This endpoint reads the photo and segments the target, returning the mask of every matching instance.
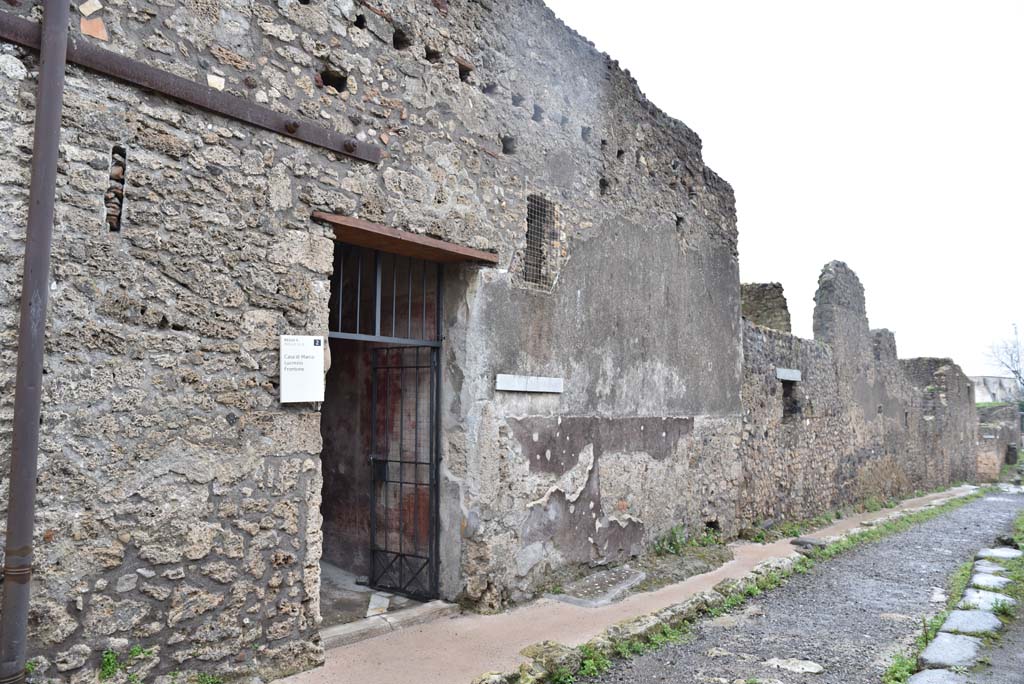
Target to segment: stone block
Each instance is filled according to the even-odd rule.
[[[968,588],[958,606],[960,609],[978,609],[988,611],[992,611],[996,605],[1001,603],[1013,606],[1017,604],[1016,600],[1004,594],[983,590]]]
[[[940,631],[970,635],[978,635],[996,632],[1003,628],[1003,623],[991,612],[980,610],[954,610],[949,614]]]
[[[965,668],[973,666],[976,662],[982,641],[977,638],[940,632],[919,657],[918,662],[921,669],[948,668]]]

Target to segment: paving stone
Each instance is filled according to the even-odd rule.
[[[940,632],[919,657],[919,666],[924,669],[962,667],[969,667],[975,664],[982,641],[974,637],[957,635]]]
[[[1004,594],[978,589],[970,588],[965,591],[964,597],[958,605],[958,608],[965,609],[970,609],[974,608],[989,611],[993,610],[994,606],[1000,602],[1007,603],[1011,606],[1015,606],[1017,602],[1012,598]]]
[[[387,613],[390,605],[391,595],[378,592],[371,595],[365,617],[367,618]]]
[[[993,613],[981,610],[953,610],[940,629],[944,632],[953,632],[971,635],[976,635],[994,632],[1000,630],[1003,624]]]
[[[825,548],[828,544],[826,541],[808,537],[800,537],[795,539],[791,540],[791,544],[799,547],[808,548]]]
[[[595,607],[605,605],[624,595],[629,589],[643,581],[647,577],[644,572],[633,569],[627,565],[616,568],[597,572],[567,585],[560,594],[548,595],[552,598],[565,602],[584,607]]]
[[[977,559],[986,559],[1009,560],[1020,558],[1024,556],[1024,552],[1007,547],[998,547],[996,548],[990,548],[982,549],[976,556]]]
[[[963,675],[944,669],[928,669],[920,672],[914,675],[908,680],[908,684],[966,684],[967,680]]]
[[[773,658],[763,662],[767,666],[800,674],[806,673],[813,674],[818,674],[824,671],[824,668],[819,664],[812,661],[792,658],[781,659],[777,658]]]
[[[989,560],[979,560],[974,563],[974,571],[979,573],[994,574],[1006,573],[1006,568],[999,564]]]
[[[1010,583],[1010,579],[992,574],[984,573],[977,573],[971,577],[971,585],[979,589],[994,590],[1000,590]]]

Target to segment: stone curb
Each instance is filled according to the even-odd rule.
[[[406,627],[422,624],[439,618],[459,614],[459,606],[441,601],[432,601],[427,603],[333,627],[321,631],[321,639],[325,650],[347,645],[402,629]]]

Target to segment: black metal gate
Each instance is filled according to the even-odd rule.
[[[405,257],[338,242],[335,246],[334,276],[331,289],[330,338],[391,345],[372,349],[371,430],[370,586],[420,599],[432,599],[438,597],[438,573],[439,353],[441,345],[441,264],[411,257]]]
[[[438,595],[438,405],[438,347],[389,347],[375,349],[373,353],[372,416],[371,570],[370,585],[420,599],[433,599]]]

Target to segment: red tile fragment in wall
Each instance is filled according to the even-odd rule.
[[[104,23],[102,17],[97,17],[91,18],[81,17],[80,22],[80,30],[83,35],[89,36],[105,42],[109,40],[109,36]]]

